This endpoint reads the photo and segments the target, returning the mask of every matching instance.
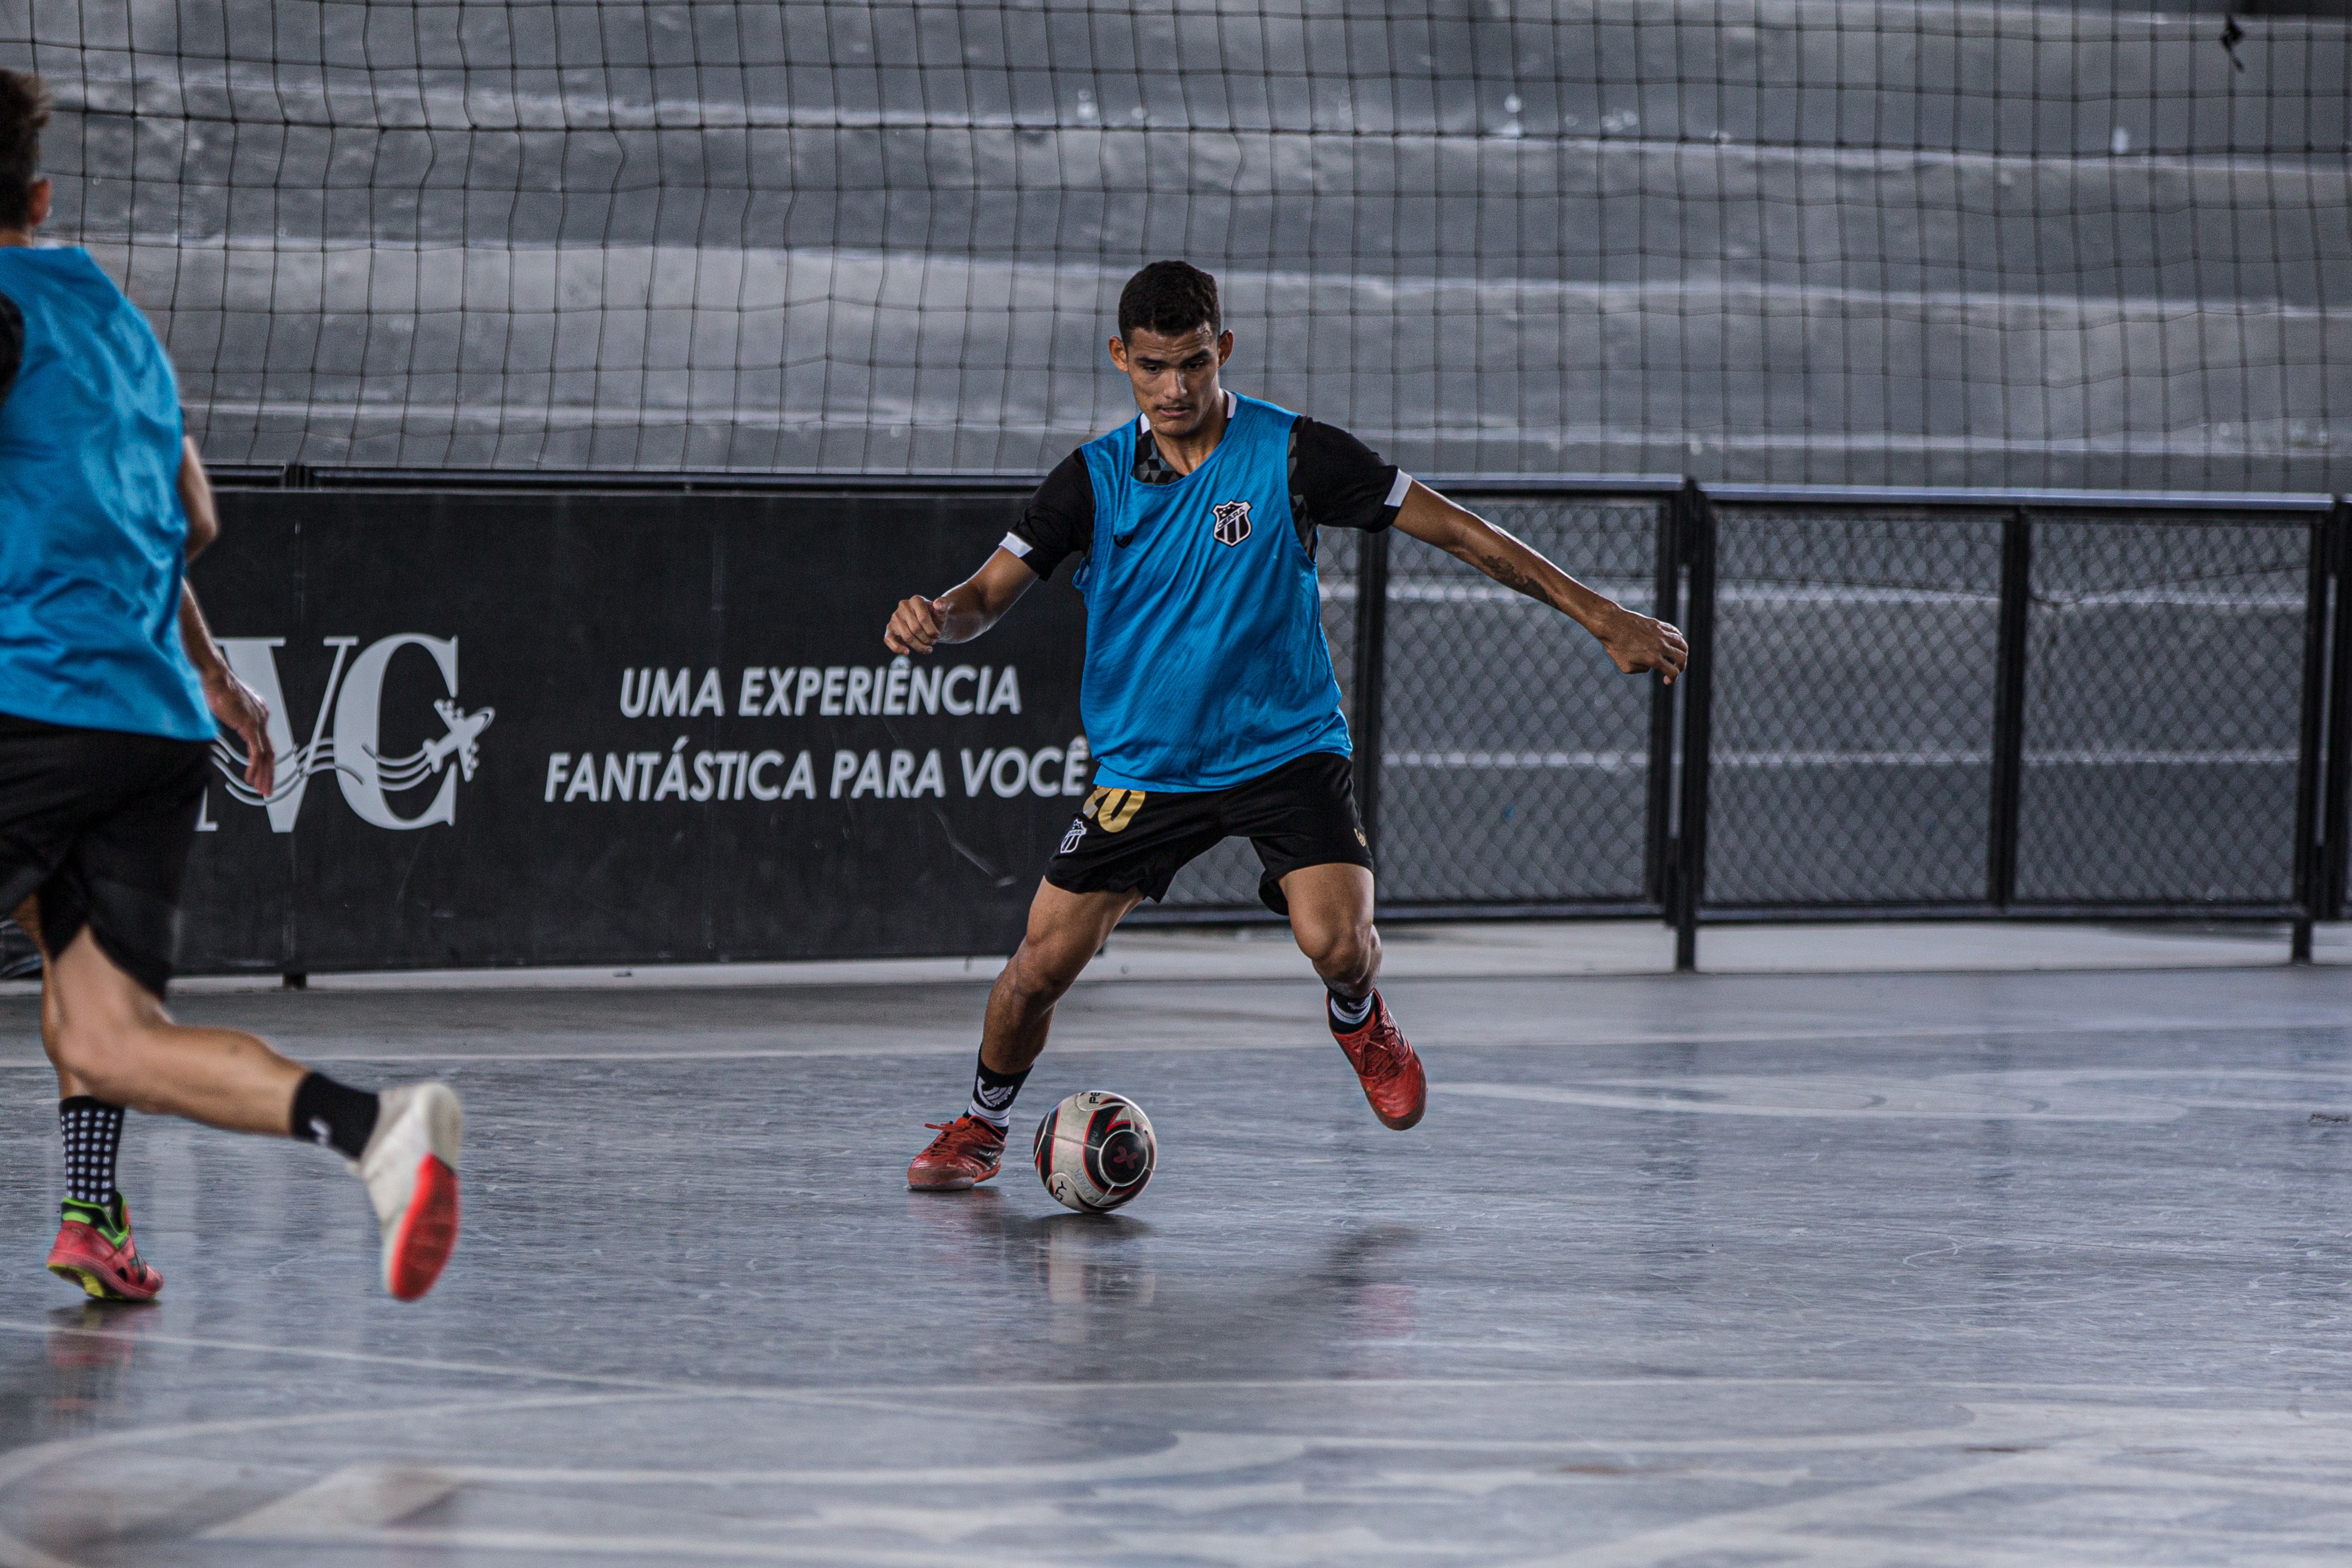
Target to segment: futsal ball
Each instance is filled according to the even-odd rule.
[[[1122,1207],[1142,1192],[1156,1165],[1156,1141],[1150,1121],[1137,1105],[1118,1094],[1088,1090],[1064,1098],[1040,1123],[1034,1139],[1034,1157],[1038,1174],[1048,1193],[1065,1207],[1079,1212],[1103,1212]]]

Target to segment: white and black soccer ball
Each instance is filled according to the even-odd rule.
[[[1150,1120],[1129,1099],[1108,1092],[1086,1090],[1065,1098],[1039,1123],[1032,1151],[1038,1174],[1048,1193],[1066,1207],[1080,1212],[1103,1212],[1122,1207],[1142,1192],[1156,1166],[1156,1140]]]

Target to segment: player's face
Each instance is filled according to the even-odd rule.
[[[1234,349],[1232,332],[1216,333],[1204,324],[1188,334],[1169,334],[1139,328],[1129,338],[1110,340],[1110,356],[1129,377],[1138,406],[1150,420],[1155,434],[1179,441],[1197,434],[1222,400],[1218,371]]]

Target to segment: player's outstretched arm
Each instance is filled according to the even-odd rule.
[[[1000,547],[973,576],[939,598],[913,597],[901,601],[893,613],[884,634],[885,644],[895,653],[929,654],[937,644],[966,643],[984,633],[1038,578],[1020,559]]]
[[[215,718],[239,735],[247,751],[247,783],[266,797],[274,785],[274,748],[268,732],[268,711],[263,699],[234,674],[208,628],[192,585],[184,580],[179,616],[183,643],[201,679],[207,703]],[[193,439],[184,441],[179,481],[180,495],[188,523],[186,556],[192,561],[218,537],[219,528],[213,494]]]
[[[1394,526],[1408,535],[1448,552],[1498,582],[1555,608],[1591,632],[1622,673],[1657,671],[1669,685],[1682,673],[1687,659],[1687,644],[1676,627],[1623,607],[1582,584],[1518,538],[1415,481],[1398,512]]]

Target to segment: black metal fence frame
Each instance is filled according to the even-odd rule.
[[[1452,476],[1430,481],[1474,504],[1482,497],[1640,501],[1658,507],[1654,612],[1684,628],[1692,653],[1683,679],[1653,685],[1643,901],[1382,904],[1386,918],[1657,917],[1674,926],[1678,967],[1695,968],[1700,926],[1739,923],[1981,919],[2291,923],[2294,960],[2309,961],[2314,923],[2343,919],[2352,861],[2352,497],[1896,488],[1792,486],[1710,486],[1674,476]],[[1988,866],[1982,900],[1925,904],[1810,902],[1739,907],[1708,902],[1706,878],[1719,508],[1761,507],[1782,512],[2003,513]],[[2310,535],[2296,779],[2293,895],[2284,902],[2141,901],[2065,904],[2019,901],[2017,879],[2033,532],[2037,520],[2144,517],[2155,512],[2210,524],[2305,517]],[[1034,481],[991,476],[761,476],[729,473],[641,475],[222,467],[213,476],[223,487],[603,493],[977,494],[1024,497]],[[1360,555],[1350,694],[1356,718],[1356,786],[1368,835],[1379,846],[1391,540],[1387,534],[1368,536]],[[1139,911],[1138,920],[1174,924],[1269,921],[1263,910],[1207,906]]]
[[[2309,961],[2314,922],[2341,917],[2343,893],[2341,841],[2346,786],[2345,759],[2352,749],[2341,694],[2352,674],[2343,587],[2347,506],[2341,498],[2321,496],[1967,490],[1693,485],[1680,521],[1692,657],[1685,685],[1676,881],[1665,915],[1675,926],[1678,967],[1695,967],[1697,931],[1702,925],[1788,921],[1969,919],[2288,922],[2293,925],[2293,957]],[[1926,904],[1815,903],[1740,907],[1708,903],[1705,883],[1711,688],[1715,660],[1717,507],[1767,505],[1786,511],[1898,508],[1909,512],[2003,511],[1992,775],[1986,888],[1981,901]],[[2281,903],[2200,901],[2021,902],[2017,881],[2033,532],[2037,521],[2148,516],[2151,512],[2205,523],[2275,522],[2283,516],[2304,516],[2309,530],[2292,895]]]

